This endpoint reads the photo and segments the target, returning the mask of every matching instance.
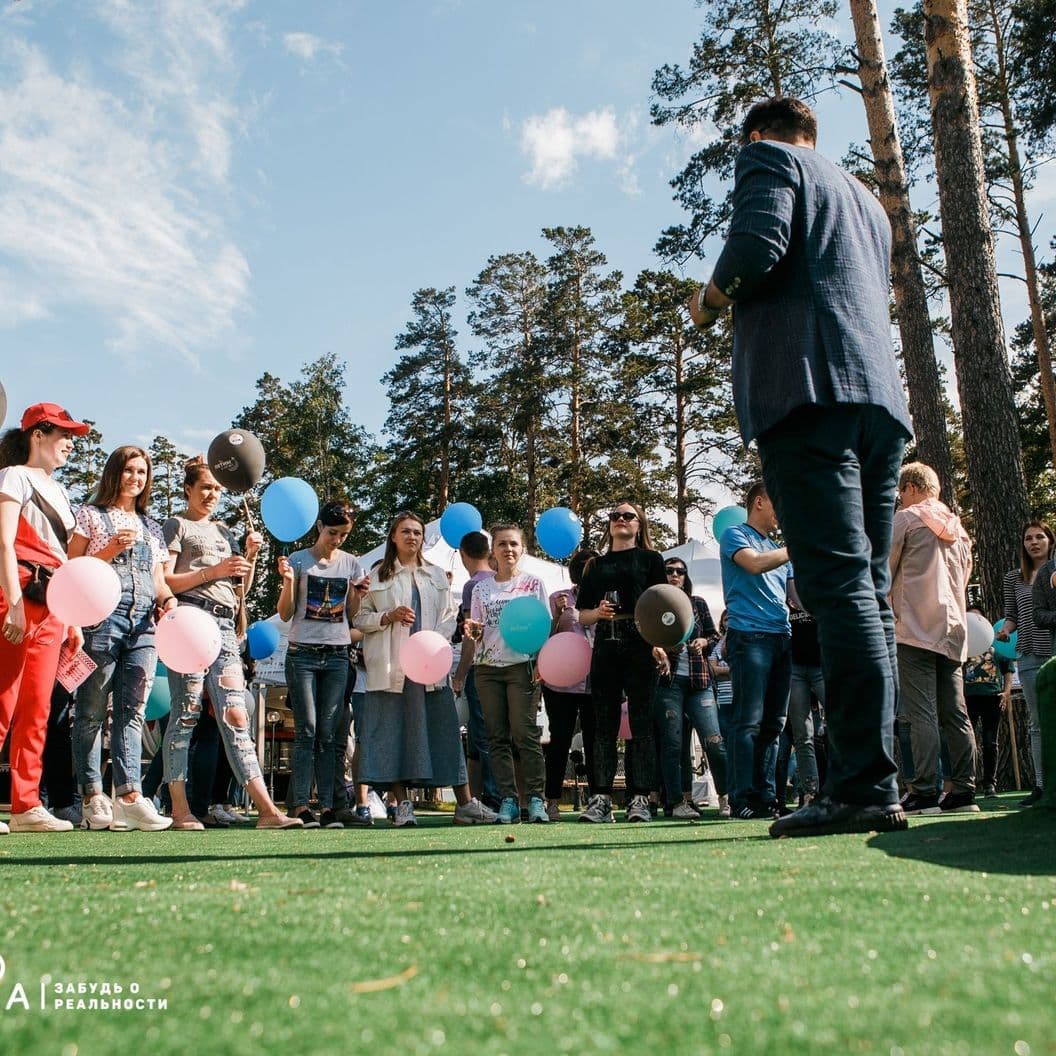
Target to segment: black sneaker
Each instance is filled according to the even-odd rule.
[[[1044,791],[1039,787],[1035,787],[1028,796],[1017,803],[1021,807],[1031,807],[1038,803],[1042,797]]]
[[[320,827],[319,819],[309,810],[305,809],[300,812],[296,817],[302,822],[304,829],[316,829]]]
[[[342,822],[337,815],[332,809],[324,809],[320,817],[319,823],[322,828],[331,829],[341,829],[344,827]]]
[[[357,805],[354,810],[346,810],[347,817],[342,817],[343,823],[349,827],[372,827],[374,823],[374,819],[370,807],[366,805]]]
[[[941,813],[976,813],[980,811],[980,807],[975,802],[975,796],[973,791],[961,790],[963,791],[950,791],[943,798],[940,805]]]
[[[874,805],[860,805],[840,803],[827,797],[822,797],[792,813],[773,822],[768,832],[774,838],[856,833],[900,831],[909,826],[902,804]]]
[[[937,794],[926,795],[911,791],[901,800],[901,807],[904,814],[909,815],[939,815],[942,811]]]
[[[739,820],[774,820],[776,805],[774,807],[761,805],[756,805],[745,803],[733,809],[731,813],[732,819]]]
[[[983,792],[984,798],[988,799],[997,798],[996,786],[992,783],[985,786]]]

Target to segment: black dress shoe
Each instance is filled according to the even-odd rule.
[[[900,804],[876,805],[863,805],[840,803],[825,796],[774,822],[768,831],[773,838],[837,834],[897,831],[908,828],[908,821]]]

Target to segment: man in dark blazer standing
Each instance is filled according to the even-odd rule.
[[[743,442],[757,441],[767,488],[781,522],[802,603],[817,619],[826,685],[829,766],[824,795],[770,827],[773,837],[903,829],[908,822],[899,804],[893,750],[893,724],[897,671],[888,561],[899,467],[911,429],[892,343],[889,310],[890,225],[882,207],[861,183],[816,153],[817,122],[811,109],[796,99],[774,98],[755,105],[745,118],[736,170],[731,227],[710,282],[690,299],[689,309],[696,326],[711,326],[726,307],[734,306],[733,388]]]

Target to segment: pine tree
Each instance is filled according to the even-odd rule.
[[[100,479],[108,453],[103,449],[102,435],[92,420],[85,418],[84,422],[89,426],[89,433],[75,439],[73,451],[65,466],[58,473],[59,479],[69,492],[71,503],[74,509],[88,502],[94,493]]]

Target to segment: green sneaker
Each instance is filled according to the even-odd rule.
[[[508,797],[502,800],[498,814],[498,822],[501,824],[515,824],[520,822],[520,810],[516,799]]]
[[[548,824],[550,820],[544,800],[540,797],[534,796],[529,798],[528,813],[528,821],[532,823],[543,823]]]

